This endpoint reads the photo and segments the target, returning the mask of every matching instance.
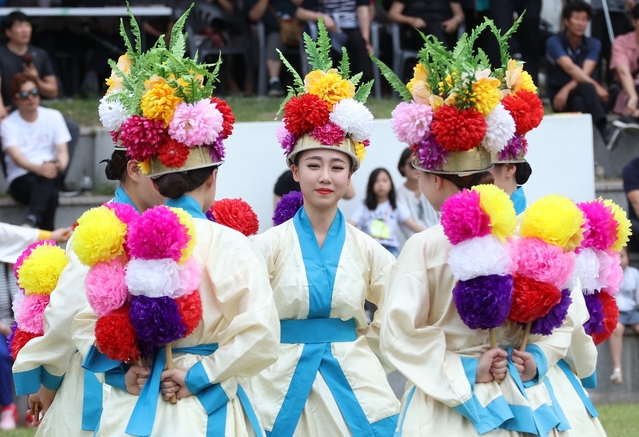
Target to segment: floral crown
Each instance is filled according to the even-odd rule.
[[[177,21],[171,33],[170,48],[166,47],[162,35],[151,49],[143,54],[139,27],[129,9],[130,26],[135,39],[135,46],[130,42],[122,21],[119,29],[128,51],[116,62],[109,61],[112,68],[112,76],[105,81],[109,87],[98,108],[101,123],[111,132],[114,143],[125,149],[128,157],[139,161],[143,173],[155,176],[168,173],[220,164],[226,155],[223,142],[232,132],[235,119],[226,101],[211,97],[221,63],[221,56],[215,64],[201,64],[185,57],[185,37],[183,29],[191,7]]]
[[[362,84],[355,90],[362,77],[362,73],[351,76],[348,54],[342,47],[342,58],[338,69],[334,69],[330,56],[331,42],[321,17],[318,21],[318,38],[316,43],[308,34],[304,34],[305,48],[312,70],[304,79],[297,73],[279,50],[280,57],[294,77],[294,85],[288,87],[288,94],[277,114],[284,110],[284,116],[276,137],[286,153],[288,166],[292,165],[294,155],[303,150],[322,148],[336,148],[349,155],[353,162],[353,171],[358,169],[369,145],[373,126],[373,116],[364,104],[372,88],[373,81]]]
[[[406,86],[387,65],[374,58],[382,73],[404,100],[392,112],[391,126],[399,140],[408,144],[416,155],[413,165],[424,171],[455,174],[484,171],[492,167],[491,153],[498,157],[517,157],[526,150],[525,133],[539,125],[543,116],[543,105],[536,93],[536,88],[529,74],[523,71],[521,63],[509,58],[507,41],[518,27],[519,20],[503,36],[491,20],[487,20],[468,34],[464,34],[456,45],[453,51],[448,51],[443,44],[431,35],[427,37],[422,34],[425,42],[418,55],[419,61],[414,70],[414,76]],[[479,34],[488,28],[494,33],[499,42],[502,65],[492,70],[485,52],[478,50],[474,52],[473,45]]]

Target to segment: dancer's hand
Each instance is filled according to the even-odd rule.
[[[494,362],[500,358],[504,360],[507,356],[507,353],[503,350],[499,348],[495,348],[487,351],[480,356],[477,368],[476,377],[476,383],[481,383],[493,381],[495,379],[491,370],[493,368]]]
[[[125,384],[127,391],[131,394],[138,396],[142,390],[143,387],[150,373],[150,368],[137,365],[132,365],[129,369],[125,375]]]
[[[177,399],[181,399],[192,395],[192,394],[186,385],[185,380],[187,372],[182,369],[170,369],[163,371],[161,378],[161,391],[165,400],[169,400],[175,393],[177,395]]]
[[[522,382],[527,382],[531,380],[537,376],[537,366],[533,356],[527,352],[514,349],[512,353],[511,358],[517,370],[520,375]]]
[[[500,381],[506,378],[508,361],[505,356],[499,355],[493,359],[492,365],[490,369],[490,372],[493,376],[495,380]]]
[[[50,407],[55,397],[57,390],[51,390],[41,385],[40,390],[33,394],[29,395],[28,400],[29,408],[28,412],[32,414],[34,418],[33,423],[34,426],[38,426]],[[39,404],[37,418],[34,413],[35,405]]]

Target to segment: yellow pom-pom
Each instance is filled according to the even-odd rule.
[[[524,71],[523,71],[520,76],[520,89],[526,90],[535,93],[537,92],[537,88],[531,76],[528,72]],[[520,90],[514,90],[516,91],[514,92],[518,91]]]
[[[620,251],[626,245],[629,240],[629,236],[632,234],[631,227],[631,222],[628,220],[626,212],[618,205],[608,198],[604,202],[605,206],[610,207],[618,224],[617,227],[617,241],[611,246],[611,250]]]
[[[330,111],[336,103],[345,98],[352,98],[355,92],[355,88],[352,82],[344,79],[337,73],[331,72],[330,71],[323,76],[319,75],[312,76],[306,86],[308,93],[316,95],[327,103]],[[313,72],[306,77],[311,75]]]
[[[485,213],[490,217],[491,223],[491,233],[497,238],[503,241],[512,236],[516,230],[517,222],[516,213],[512,202],[507,193],[494,185],[479,185],[472,188],[473,191],[479,192],[480,196],[480,206]]]
[[[145,117],[152,120],[164,123],[165,128],[168,126],[174,114],[176,106],[183,100],[176,96],[173,89],[165,82],[158,81],[141,97],[140,106]]]
[[[185,249],[182,249],[182,255],[178,264],[184,264],[192,256],[193,252],[196,242],[196,234],[195,225],[191,216],[187,212],[180,208],[173,208],[172,206],[171,210],[178,216],[180,224],[181,224],[187,228],[187,234],[191,237]]]
[[[571,251],[578,247],[583,239],[583,227],[585,219],[580,209],[570,199],[557,195],[548,195],[531,204],[521,216],[520,233],[522,237],[528,237],[539,238],[547,243],[561,247],[566,251]]]
[[[48,295],[55,289],[60,275],[68,263],[68,259],[63,249],[53,244],[47,242],[35,248],[24,260],[17,272],[18,281],[18,286],[24,289],[26,295]]]
[[[91,267],[100,262],[107,262],[112,260],[124,253],[124,245],[127,228],[126,224],[119,220],[113,211],[104,206],[87,210],[78,220],[78,225],[74,232],[72,245],[75,253],[83,264]]]
[[[366,149],[363,143],[359,142],[354,142],[355,148],[355,153],[361,164],[363,161],[366,153]]]
[[[486,116],[495,109],[501,98],[501,93],[499,89],[501,83],[499,80],[493,77],[481,77],[472,85],[474,94],[473,98],[476,110],[484,116]]]

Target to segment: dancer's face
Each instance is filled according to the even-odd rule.
[[[296,164],[291,167],[295,181],[299,182],[304,198],[304,204],[319,208],[334,207],[344,195],[348,186],[351,182],[351,158],[346,154],[336,150],[316,149],[301,152]]]

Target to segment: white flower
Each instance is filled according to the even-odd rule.
[[[373,128],[373,114],[366,108],[364,104],[353,99],[348,98],[342,100],[335,104],[329,117],[330,121],[339,126],[347,135],[350,134],[352,140],[358,142],[362,142],[370,138]]]
[[[173,298],[175,294],[180,292],[180,277],[177,263],[171,259],[149,260],[137,259],[133,259],[128,262],[126,268],[125,281],[131,295],[141,295],[153,298],[167,296]]]
[[[456,280],[468,280],[480,276],[484,276],[493,274],[500,275],[506,275],[510,273],[512,261],[507,246],[498,239],[490,234],[486,236],[473,238],[462,242],[454,246],[449,253],[448,263]]]
[[[580,279],[583,293],[588,295],[599,289],[600,284],[599,277],[600,264],[599,259],[595,251],[591,248],[585,248],[575,257],[575,263],[574,276]]]
[[[128,120],[129,115],[121,102],[116,99],[108,101],[107,100],[111,95],[101,98],[98,110],[100,120],[105,128],[106,128],[110,131],[118,131],[124,121]]]
[[[19,318],[21,313],[22,307],[25,297],[24,291],[20,290],[16,295],[13,301],[12,306],[12,310],[14,314],[14,319],[18,319]]]
[[[487,125],[486,134],[481,144],[486,150],[494,153],[498,153],[504,149],[510,139],[514,136],[516,129],[515,121],[507,110],[499,103],[494,110],[489,113],[487,117],[485,117]]]

